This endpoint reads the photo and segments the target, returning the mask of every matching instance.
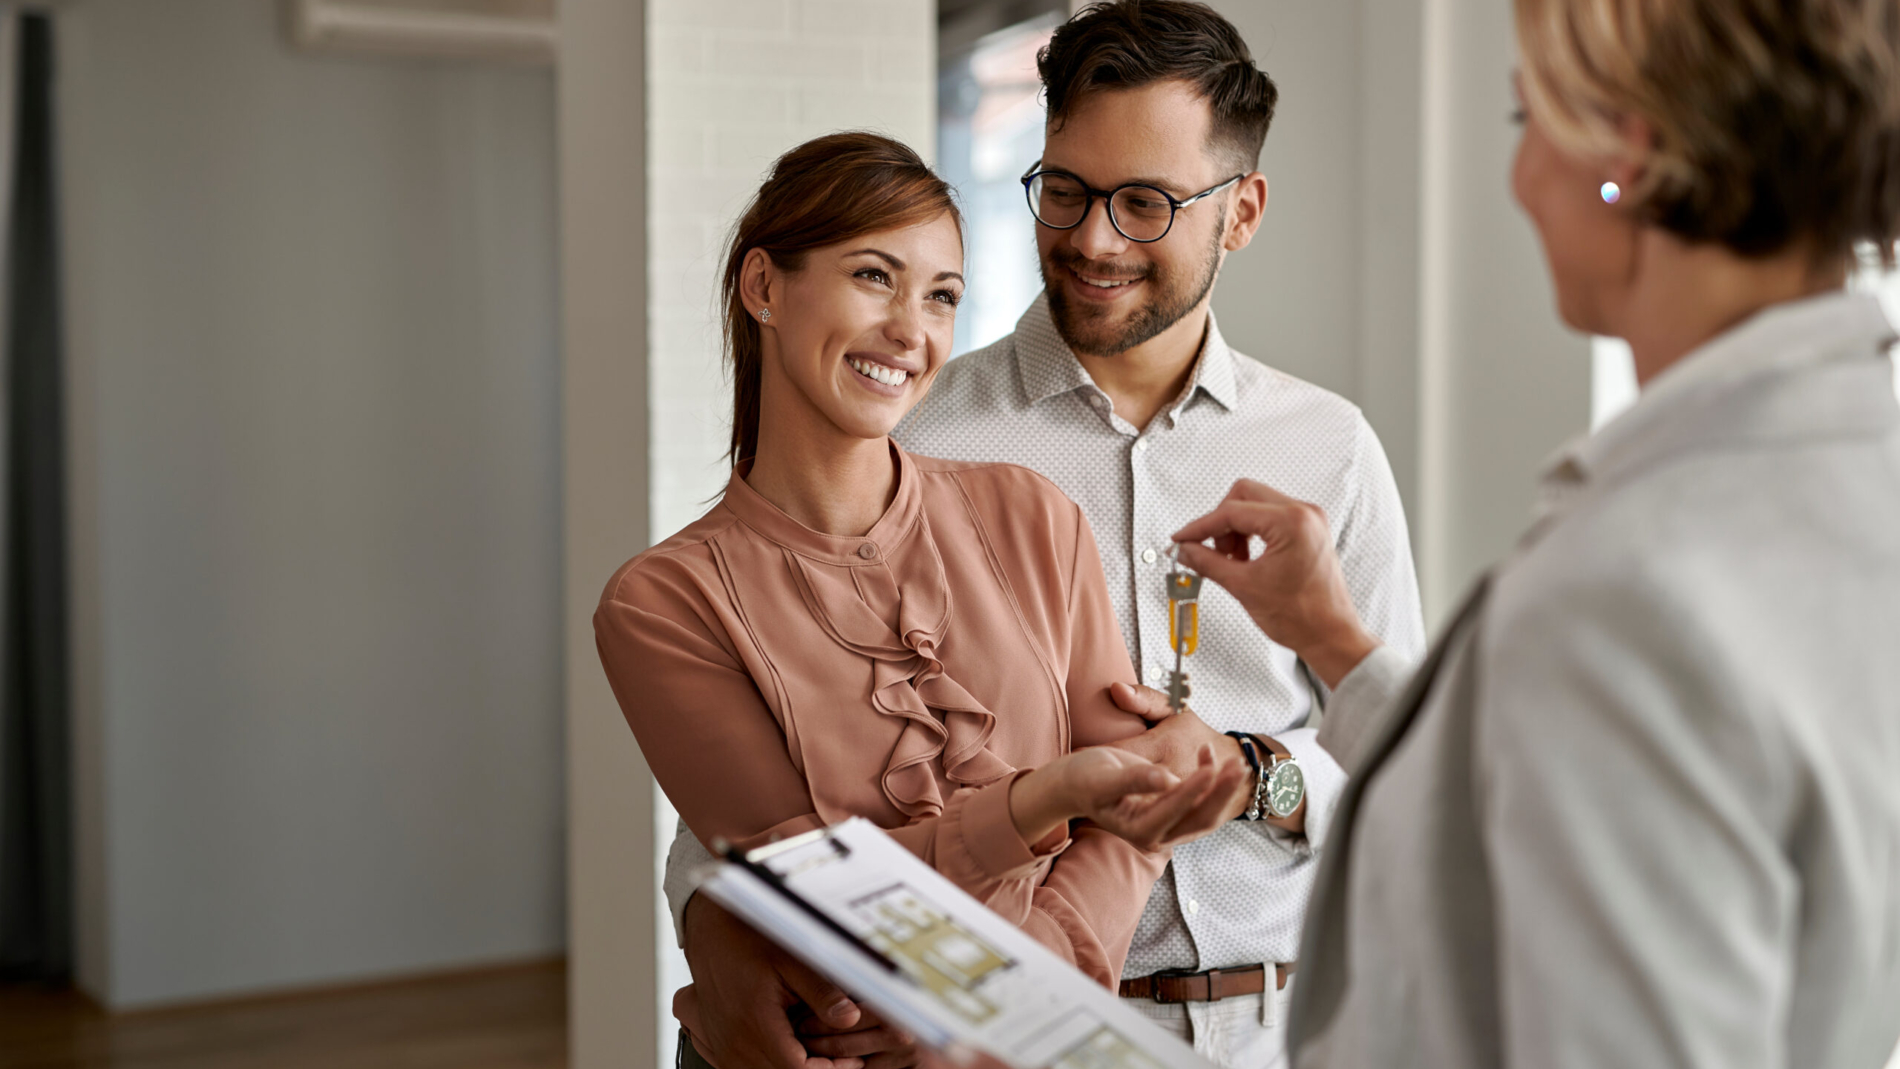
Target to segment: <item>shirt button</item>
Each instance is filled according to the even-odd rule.
[[[857,553],[862,559],[869,560],[875,558],[877,554],[877,547],[872,543],[867,542],[862,544],[858,548]]]
[[[1149,680],[1152,685],[1158,688],[1164,685],[1168,674],[1168,670],[1159,666],[1151,666],[1149,673]]]
[[[1156,551],[1151,548],[1142,551],[1141,558],[1144,563],[1151,564],[1155,563],[1158,558]]]
[[[1197,915],[1200,907],[1197,899],[1189,899],[1187,903],[1187,911],[1190,916]]]
[[[1100,409],[1106,406],[1107,400],[1104,396],[1096,395],[1090,398],[1090,403],[1095,407]]]
[[[1149,441],[1145,438],[1141,438],[1136,441],[1134,447],[1137,452],[1145,452],[1149,446]]]

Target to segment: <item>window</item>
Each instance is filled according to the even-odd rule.
[[[1034,58],[1066,13],[1066,4],[986,34],[959,48],[954,30],[946,25],[941,42],[939,85],[938,170],[957,189],[965,219],[969,283],[958,311],[953,356],[987,345],[1008,334],[1042,287],[1033,226],[1019,178],[1041,154],[1044,112]],[[962,22],[982,12],[974,6],[965,13]]]

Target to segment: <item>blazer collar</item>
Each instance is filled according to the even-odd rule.
[[[1890,355],[1897,334],[1873,295],[1837,292],[1769,307],[1689,354],[1651,381],[1633,406],[1593,434],[1575,440],[1547,462],[1541,483],[1540,526],[1544,526],[1588,485],[1613,484],[1684,452],[1746,443],[1880,432],[1900,422]]]

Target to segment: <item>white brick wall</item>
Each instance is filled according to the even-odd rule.
[[[840,129],[869,128],[900,138],[931,159],[935,133],[935,6],[932,0],[651,0],[649,5],[650,355],[652,422],[652,537],[662,539],[697,517],[727,478],[721,459],[729,434],[730,390],[722,368],[715,288],[729,228],[775,157],[806,139]]]

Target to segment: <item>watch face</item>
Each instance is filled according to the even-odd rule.
[[[1267,783],[1267,799],[1275,817],[1288,817],[1297,810],[1304,798],[1304,782],[1303,773],[1295,761],[1283,761],[1276,766]]]

